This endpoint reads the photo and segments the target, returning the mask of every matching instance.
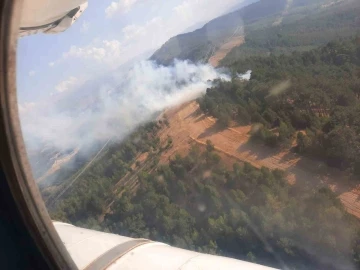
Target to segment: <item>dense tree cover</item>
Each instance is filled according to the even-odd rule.
[[[73,177],[63,182],[62,186],[56,192],[51,194],[47,200],[47,205],[51,210],[52,218],[56,220],[64,220],[75,223],[81,220],[91,219],[100,215],[103,211],[109,201],[114,198],[113,189],[114,185],[127,173],[132,171],[131,165],[136,157],[139,153],[147,152],[153,154],[160,150],[160,139],[156,136],[159,129],[163,126],[164,122],[157,122],[152,122],[138,129],[132,136],[122,143],[113,143],[98,160],[83,173],[78,176],[82,169],[81,167],[78,173],[74,174]],[[78,177],[76,181],[66,193],[59,198],[58,195],[62,193],[63,189],[67,187],[74,177]]]
[[[283,172],[278,170],[271,171],[266,168],[257,169],[248,164],[234,164],[232,171],[226,169],[210,140],[204,150],[194,145],[187,156],[176,155],[169,163],[133,174],[138,180],[137,190],[126,186],[118,193],[114,193],[114,186],[120,179],[133,170],[143,166],[136,158],[140,153],[149,152],[146,162],[158,163],[158,155],[164,150],[172,146],[172,138],[168,138],[165,146],[161,146],[157,133],[161,126],[169,124],[166,120],[141,127],[123,143],[112,144],[74,184],[65,194],[58,198],[63,188],[48,196],[52,218],[86,227],[134,237],[143,237],[168,243],[178,247],[227,256],[285,269],[355,269],[360,267],[360,222],[347,213],[334,193],[327,188],[314,189],[289,185],[284,178]],[[240,81],[236,77],[230,82],[217,81],[198,102],[203,111],[216,117],[220,126],[225,128],[233,122],[243,125],[253,124],[253,139],[272,147],[287,146],[296,139],[296,152],[321,158],[334,166],[360,175],[360,39],[332,42],[320,48],[300,53],[293,50],[307,50],[332,38],[353,34],[358,22],[359,8],[345,10],[341,8],[335,15],[323,14],[319,17],[276,26],[263,30],[254,28],[247,33],[246,44],[228,55],[222,63],[229,65],[235,75],[252,69],[251,81]],[[198,59],[203,58],[211,44],[203,44],[183,57]],[[296,0],[296,6],[310,0]],[[70,178],[63,183],[64,188],[74,178]],[[104,220],[98,218],[106,212]],[[255,54],[267,57],[250,56]],[[282,5],[287,1],[278,1]]]
[[[144,237],[168,243],[179,247],[246,260],[281,268],[296,269],[354,269],[359,263],[360,245],[358,232],[359,228],[358,221],[345,212],[339,199],[327,188],[303,190],[287,184],[282,171],[277,170],[271,171],[267,168],[257,169],[246,163],[242,165],[234,164],[233,170],[225,169],[211,142],[207,142],[206,150],[202,150],[195,144],[187,156],[176,156],[166,165],[162,165],[152,172],[143,172],[138,175],[139,186],[136,192],[130,191],[125,186],[121,197],[115,201],[102,224],[96,221],[96,213],[92,211],[90,215],[74,217],[67,207],[62,208],[63,219],[76,220],[78,225],[105,230],[110,232],[133,237]],[[76,194],[79,201],[86,202],[88,188]],[[112,179],[105,175],[99,181],[106,183]],[[95,203],[102,195],[98,193],[91,198]],[[87,213],[89,209],[86,204],[82,204]]]
[[[259,0],[239,10],[224,15],[214,19],[205,24],[204,26],[190,33],[184,33],[171,38],[152,55],[150,59],[155,61],[159,64],[168,65],[172,63],[174,59],[189,60],[196,62],[203,61],[207,61],[210,57],[214,47],[219,47],[223,42],[225,40],[232,36],[235,30],[241,25],[260,20],[267,16],[281,13],[284,9],[286,5],[286,0],[274,0],[270,1],[266,0]],[[245,1],[242,4],[250,3],[255,1]]]
[[[213,53],[217,49],[227,40],[234,35],[235,30],[239,35],[239,27],[244,30],[245,44],[235,48],[223,59],[222,64],[228,65],[238,59],[245,58],[252,55],[262,55],[288,53],[295,51],[306,51],[340,37],[348,37],[359,33],[359,25],[360,1],[307,0],[258,0],[238,10],[214,19],[195,31],[178,35],[170,39],[149,58],[159,64],[166,65],[173,63],[174,59],[189,60],[196,62],[207,62]]]
[[[360,11],[360,1],[350,1],[339,5],[335,5],[328,8],[312,11],[307,8],[302,8],[300,12],[290,11],[290,14],[285,17],[281,24],[277,25],[272,25],[272,21],[259,22],[245,27],[245,34],[246,39],[244,44],[234,49],[226,56],[222,62],[225,66],[233,63],[237,60],[246,58],[253,55],[260,56],[258,55],[266,56],[270,54],[280,55],[281,54],[288,54],[294,51],[307,51],[340,37],[350,37],[360,33],[360,21],[359,17]],[[299,5],[302,3],[293,3]]]
[[[217,49],[237,31],[237,34],[240,26],[244,29],[245,44],[233,49],[222,62],[223,65],[228,65],[238,59],[245,58],[252,55],[262,55],[288,53],[295,51],[306,51],[340,37],[348,37],[359,33],[359,25],[360,1],[344,1],[337,3],[332,0],[294,0],[290,1],[284,0],[259,0],[238,10],[219,17],[207,23],[201,28],[189,33],[180,34],[170,39],[149,58],[164,66],[173,63],[174,59],[189,60],[196,62],[207,62],[213,53]]]
[[[232,120],[244,125],[258,123],[255,127],[253,138],[262,140],[269,146],[287,145],[297,137],[297,152],[321,158],[327,161],[329,165],[357,173],[360,162],[360,106],[359,102],[360,94],[360,38],[355,39],[332,42],[318,49],[303,53],[295,52],[288,56],[252,57],[235,62],[231,67],[235,73],[252,70],[251,80],[247,82],[234,79],[230,82],[217,82],[214,88],[208,89],[206,95],[198,101],[202,110],[216,117],[224,127]]]
[[[53,219],[66,221],[77,225],[133,237],[143,237],[168,243],[178,247],[227,256],[280,268],[297,269],[355,269],[360,267],[360,222],[347,213],[334,193],[326,187],[318,189],[288,184],[281,170],[257,169],[248,164],[234,164],[232,171],[226,169],[210,140],[204,148],[194,145],[186,156],[177,155],[166,164],[136,173],[138,184],[136,190],[124,185],[120,193],[114,194],[114,184],[131,169],[137,155],[142,152],[150,152],[146,162],[158,163],[157,154],[172,145],[171,137],[163,147],[156,135],[161,125],[168,125],[167,121],[152,123],[140,129],[123,143],[112,145],[60,200],[58,206],[51,213]],[[241,81],[235,78],[230,82],[217,81],[199,102],[201,109],[218,118],[223,128],[233,121],[245,125],[258,122],[253,138],[263,140],[267,145],[276,146],[297,139],[297,152],[326,158],[331,165],[356,171],[359,154],[359,82],[360,46],[358,40],[334,42],[307,53],[294,53],[290,56],[253,57],[237,62],[231,67],[235,74],[251,69],[253,73],[250,81]],[[107,210],[103,221],[98,219]],[[112,200],[110,209],[105,209]]]

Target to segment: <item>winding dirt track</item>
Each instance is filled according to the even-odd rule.
[[[221,45],[219,49],[210,57],[209,62],[212,66],[217,67],[222,59],[234,48],[243,44],[245,40],[243,36],[232,36],[228,41]]]
[[[196,102],[189,102],[178,107],[171,109],[166,112],[170,123],[170,128],[165,129],[160,136],[162,140],[166,140],[167,136],[171,136],[173,140],[173,149],[161,157],[164,163],[175,153],[179,152],[185,154],[190,148],[188,141],[193,141],[201,144],[205,144],[207,140],[211,140],[215,147],[222,155],[224,162],[228,162],[230,167],[237,160],[251,163],[254,166],[259,168],[263,166],[273,169],[277,168],[285,171],[289,182],[296,185],[300,188],[304,188],[317,189],[324,186],[329,186],[332,190],[338,194],[348,212],[360,218],[360,191],[359,186],[355,186],[351,184],[343,173],[335,169],[330,168],[320,162],[309,159],[288,151],[284,151],[280,152],[276,150],[248,142],[249,136],[250,126],[229,128],[224,130],[218,128],[214,119],[208,117],[201,113]]]

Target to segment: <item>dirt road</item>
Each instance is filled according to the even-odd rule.
[[[217,67],[222,59],[235,47],[239,46],[245,42],[243,41],[245,41],[243,36],[233,36],[227,41],[223,44],[221,46],[214,54],[210,57],[209,62],[212,66]]]
[[[189,139],[200,144],[205,144],[207,140],[211,140],[215,146],[217,151],[221,152],[227,157],[224,161],[232,164],[235,160],[248,162],[258,168],[263,166],[273,169],[281,169],[285,171],[289,182],[303,188],[316,189],[325,186],[330,186],[334,192],[336,192],[346,208],[348,212],[360,218],[360,192],[358,187],[353,186],[346,180],[346,176],[339,171],[328,167],[321,162],[308,159],[288,151],[279,152],[278,150],[266,147],[248,142],[249,136],[250,126],[229,128],[224,130],[219,130],[215,120],[206,116],[200,112],[199,108],[196,102],[190,102],[167,111],[170,127],[162,132],[161,139],[163,140],[168,136],[172,136],[174,148],[161,158],[165,163],[172,154],[179,152],[185,154],[189,149]]]
[[[43,181],[48,177],[53,174],[61,168],[61,166],[62,166],[68,162],[78,153],[79,149],[80,148],[77,148],[73,150],[73,152],[66,156],[55,160],[51,168],[42,176],[35,181],[38,183],[39,183]]]

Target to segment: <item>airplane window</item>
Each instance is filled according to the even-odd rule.
[[[238,269],[238,262],[249,262],[246,269],[360,269],[360,0],[196,0],[146,1],[142,0],[70,1],[50,0],[47,6],[41,1],[24,1],[19,33],[17,57],[17,88],[18,108],[25,145],[33,176],[57,231],[79,269],[183,269],[181,265],[199,265],[211,270],[222,265],[227,269]]]

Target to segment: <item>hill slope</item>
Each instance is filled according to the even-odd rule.
[[[294,51],[306,51],[325,44],[330,41],[340,38],[349,37],[360,33],[360,1],[347,0],[338,2],[334,1],[333,5],[323,5],[316,11],[306,12],[306,8],[294,7],[279,25],[275,24],[261,28],[261,22],[250,25],[245,29],[246,37],[246,41],[243,46],[238,46],[229,53],[221,63],[227,66],[240,59],[244,59],[252,55],[259,56],[266,56],[270,54],[280,55],[281,53],[288,54]]]
[[[231,69],[239,73],[251,68],[253,77],[248,81],[215,82],[203,98],[169,110],[155,122],[141,127],[124,142],[112,145],[64,194],[59,187],[60,196],[48,196],[48,202],[52,202],[52,218],[95,229],[100,229],[133,237],[144,237],[203,252],[223,255],[284,269],[360,269],[360,229],[358,219],[350,215],[360,216],[360,195],[355,182],[346,181],[358,172],[360,142],[359,131],[359,91],[360,39],[339,42],[334,42],[312,51],[285,56],[253,57],[231,63]],[[260,123],[254,137],[261,141],[257,143],[249,141],[250,123]],[[330,157],[329,165],[340,164],[339,160],[348,161],[338,168],[330,168],[318,159]],[[297,8],[310,2],[302,0],[293,2]],[[296,145],[297,154],[288,149]],[[314,148],[321,154],[314,158]],[[251,25],[253,30],[260,25]]]
[[[283,10],[286,5],[286,0],[279,0],[269,1],[261,0],[242,9],[217,18],[209,22],[199,29],[189,33],[183,34],[173,37],[168,41],[149,58],[156,61],[160,64],[168,65],[176,58],[181,59],[189,59],[193,61],[199,61],[205,58],[205,62],[213,46],[218,46],[227,38],[234,34],[241,35],[243,34],[243,25],[267,16],[277,14]]]
[[[233,36],[240,36],[244,37],[244,35],[259,28],[262,29],[273,26],[277,26],[283,23],[290,23],[297,19],[305,17],[305,14],[312,14],[321,10],[325,7],[332,7],[331,3],[340,1],[326,0],[317,0],[313,1],[307,0],[275,0],[271,1],[261,0],[246,6],[241,9],[217,18],[207,23],[203,27],[192,32],[175,36],[170,39],[158,50],[149,58],[160,64],[167,65],[171,63],[175,58],[183,60],[187,59],[195,62],[200,61],[207,62],[214,50],[218,48],[228,39]]]

